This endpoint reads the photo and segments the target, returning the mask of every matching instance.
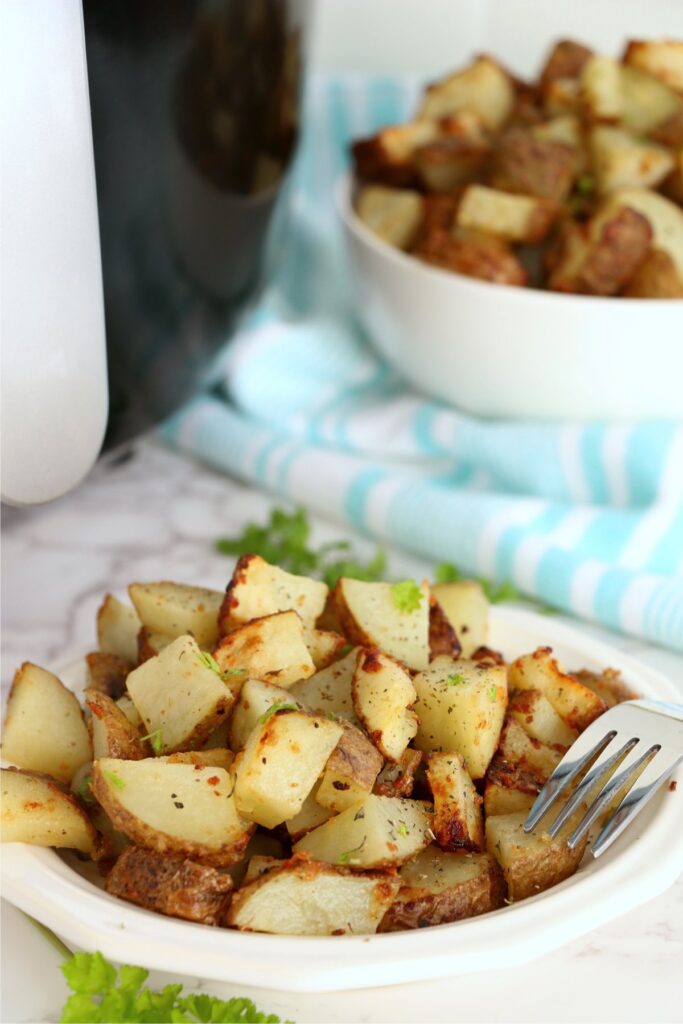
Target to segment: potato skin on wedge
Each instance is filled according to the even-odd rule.
[[[317,862],[294,858],[283,866],[274,868],[241,889],[233,898],[226,920],[228,925],[244,930],[294,935],[320,935],[371,934],[375,932],[386,911],[399,891],[400,883],[398,877],[379,872],[365,872],[357,874],[347,869]]]
[[[499,863],[505,877],[509,901],[518,901],[543,891],[570,877],[577,869],[585,851],[586,839],[574,850],[570,850],[566,843],[568,833],[566,825],[553,840],[538,827],[536,832],[526,835],[522,827],[529,812],[525,809],[511,814],[491,816],[486,820],[486,840],[489,853]]]
[[[503,906],[506,894],[504,878],[496,862],[486,854],[446,853],[431,845],[400,870],[402,886],[397,897],[383,918],[378,931],[387,932],[419,928],[452,922],[489,912]]]
[[[122,852],[106,880],[106,891],[112,895],[161,914],[209,925],[219,925],[226,899],[233,887],[231,875],[221,873],[212,867],[199,864],[178,855],[163,854],[132,845]]]
[[[1,773],[1,825],[0,834],[2,842],[25,842],[33,845],[74,849],[95,857],[98,851],[98,837],[81,803],[52,778],[38,773],[14,768],[2,768]]]

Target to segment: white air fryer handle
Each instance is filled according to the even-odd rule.
[[[108,402],[104,318],[96,192],[83,19],[80,0],[3,0],[0,36],[0,131],[2,204],[0,221],[2,369],[2,499],[13,504],[27,505],[48,501],[76,486],[97,459],[106,424]]]

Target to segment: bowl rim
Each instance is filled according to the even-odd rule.
[[[382,240],[364,225],[356,213],[352,199],[358,184],[354,171],[350,169],[339,176],[334,188],[334,200],[337,213],[345,227],[365,248],[370,249],[379,259],[385,259],[400,269],[411,270],[418,276],[449,282],[451,287],[470,288],[484,297],[494,289],[497,297],[505,296],[507,301],[524,303],[528,301],[553,306],[558,300],[565,304],[570,303],[590,309],[599,306],[604,308],[621,309],[666,308],[672,310],[683,308],[683,298],[626,298],[618,296],[577,295],[522,286],[514,286],[481,280],[428,264]]]

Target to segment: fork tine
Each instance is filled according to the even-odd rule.
[[[601,856],[624,830],[635,816],[669,777],[683,758],[683,754],[672,760],[665,760],[663,751],[659,751],[661,756],[655,756],[639,777],[633,787],[627,794],[605,824],[591,848],[594,859]]]
[[[574,744],[549,777],[535,801],[523,826],[524,832],[531,832],[558,798],[563,794],[576,777],[596,756],[600,754],[616,735],[614,730],[603,734],[594,722]]]
[[[569,849],[574,849],[582,840],[593,824],[617,793],[631,778],[636,770],[652,755],[656,757],[661,747],[655,743],[643,750],[642,746],[633,748],[620,766],[620,772],[607,782],[590,806],[568,840]]]
[[[638,741],[635,737],[620,744],[614,733],[611,738],[618,741],[614,743],[610,740],[577,788],[561,810],[557,817],[546,830],[553,839],[576,810],[592,788],[601,779],[626,755],[630,752]]]

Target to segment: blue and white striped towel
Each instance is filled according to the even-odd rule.
[[[413,393],[371,350],[355,324],[341,239],[332,204],[332,184],[345,165],[348,140],[406,116],[414,99],[415,84],[404,80],[347,76],[315,79],[309,92],[306,128],[292,184],[291,221],[276,233],[270,288],[228,352],[224,387],[198,398],[163,427],[166,439],[213,465],[359,529],[438,561],[451,560],[472,574],[512,580],[521,591],[574,614],[683,651],[683,425],[671,423],[623,424],[543,424],[479,421]]]

